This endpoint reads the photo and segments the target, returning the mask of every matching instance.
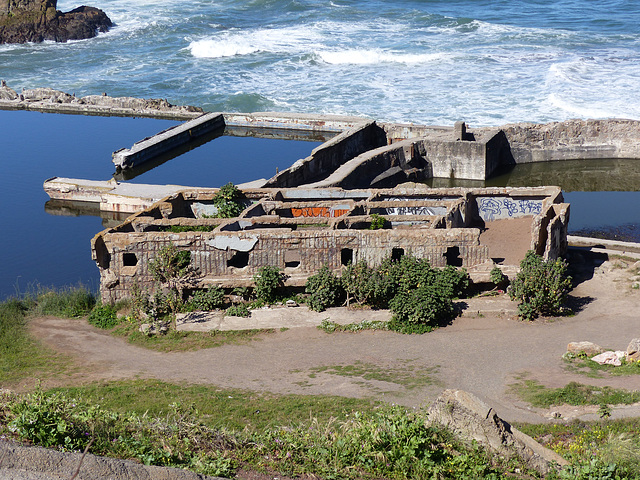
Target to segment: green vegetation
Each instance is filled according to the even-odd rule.
[[[310,309],[319,312],[326,310],[326,308],[337,305],[341,298],[343,292],[341,287],[340,280],[326,265],[324,265],[317,274],[309,277],[306,283],[305,292],[310,294],[306,302]]]
[[[90,313],[87,319],[90,324],[102,329],[110,329],[118,325],[120,322],[117,317],[117,313],[115,308],[109,305],[105,305],[99,304],[94,307]]]
[[[259,268],[258,272],[254,277],[255,287],[254,292],[258,300],[261,300],[269,304],[273,303],[277,300],[279,291],[284,287],[284,283],[286,276],[282,273],[278,267],[272,266],[264,266]]]
[[[564,479],[640,479],[640,422],[637,418],[627,420],[608,420],[596,422],[586,422],[576,421],[568,423],[540,424],[521,424],[516,427],[570,461],[573,464],[557,477]]]
[[[310,369],[310,377],[315,378],[318,374],[323,373],[337,376],[350,377],[357,377],[368,381],[372,380],[381,382],[385,382],[402,386],[408,389],[412,389],[436,383],[432,376],[437,371],[438,367],[432,367],[430,368],[411,365],[409,361],[404,362],[404,366],[394,367],[384,367],[377,365],[358,361],[352,365],[329,365]]]
[[[520,270],[510,287],[508,291],[511,300],[519,300],[518,310],[520,317],[527,320],[533,320],[539,315],[553,316],[567,313],[563,306],[571,286],[571,278],[567,276],[567,263],[561,259],[546,261],[530,250],[520,264]]]
[[[564,404],[575,405],[600,405],[604,404],[608,405],[629,404],[640,402],[640,392],[636,391],[631,392],[624,390],[607,387],[597,387],[571,382],[564,387],[560,388],[548,388],[533,380],[525,379],[519,383],[512,386],[512,389],[524,400],[536,407],[547,408],[553,405],[560,405]]]
[[[606,374],[614,376],[635,375],[640,375],[640,362],[627,361],[624,359],[621,360],[622,365],[618,366],[608,365],[601,365],[591,360],[585,355],[572,355],[567,352],[563,357],[567,370],[593,378],[601,378]]]
[[[236,304],[238,305],[233,305],[228,308],[225,312],[225,316],[247,317],[251,317],[251,312],[245,304]]]
[[[213,286],[205,290],[196,290],[185,304],[182,310],[185,311],[212,311],[221,308],[224,304],[224,290],[217,286]]]
[[[384,321],[372,321],[364,320],[361,322],[342,325],[324,318],[318,328],[328,333],[341,332],[355,332],[365,330],[389,330],[388,322]]]
[[[371,214],[371,221],[369,229],[372,230],[383,229],[387,223],[386,219],[382,216],[374,213],[375,214]]]
[[[239,216],[245,207],[245,196],[234,184],[228,183],[220,188],[213,198],[213,202],[218,210],[217,217],[222,218],[231,218]]]
[[[185,408],[173,402],[162,415],[122,413],[61,393],[37,391],[24,397],[2,396],[0,405],[3,433],[41,445],[54,446],[66,450],[81,450],[91,443],[89,450],[93,453],[123,458],[135,458],[146,464],[187,468],[203,474],[231,477],[237,468],[242,467],[294,476],[305,475],[327,478],[498,478],[502,472],[513,467],[487,455],[477,448],[467,448],[455,440],[447,431],[425,425],[426,415],[423,411],[408,411],[398,406],[385,406],[374,410],[352,411],[337,419],[321,420],[315,417],[297,424],[288,419],[283,427],[274,426],[255,431],[232,431],[220,426],[210,427],[199,420],[201,414],[193,407]],[[252,416],[258,416],[262,411],[257,409]]]
[[[256,432],[268,428],[291,425],[306,422],[312,417],[321,422],[338,421],[345,421],[353,411],[372,412],[379,404],[373,400],[321,395],[279,395],[235,389],[223,389],[209,385],[197,385],[175,384],[152,380],[130,380],[99,383],[74,387],[52,389],[51,393],[62,393],[122,414],[130,412],[140,415],[147,415],[161,417],[171,412],[170,404],[174,403],[195,408],[199,413],[198,419],[208,427],[231,430]]]
[[[41,374],[52,376],[63,371],[70,361],[65,356],[59,355],[41,345],[30,337],[26,329],[27,321],[26,316],[37,308],[34,298],[26,298],[21,300],[11,299],[0,304],[0,383],[4,386],[16,383],[30,377]]]
[[[124,322],[119,325],[112,334],[124,337],[131,344],[153,350],[164,352],[193,351],[208,348],[212,348],[228,344],[245,344],[253,340],[258,340],[263,334],[273,333],[273,329],[228,331],[213,330],[206,332],[197,332],[170,330],[163,335],[148,335],[140,332],[138,323]]]
[[[22,302],[29,305],[31,313],[42,316],[49,315],[64,318],[77,318],[87,315],[92,309],[96,303],[95,297],[85,287],[66,287],[68,288],[54,289],[40,288],[36,293],[25,296]]]

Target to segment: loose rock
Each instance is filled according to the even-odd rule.
[[[575,355],[585,354],[590,358],[596,355],[603,353],[605,349],[598,345],[594,343],[587,341],[582,341],[580,342],[570,342],[567,347],[567,351]]]
[[[640,338],[633,338],[629,344],[626,351],[627,356],[627,360],[640,361]]]

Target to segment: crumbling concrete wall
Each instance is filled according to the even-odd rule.
[[[293,187],[318,181],[328,176],[346,161],[355,157],[362,153],[387,144],[387,140],[383,130],[373,120],[354,127],[340,134],[313,150],[309,157],[297,161],[289,168],[279,173],[267,182],[264,187]]]
[[[573,120],[543,124],[536,124],[526,123],[507,125],[501,127],[510,145],[512,155],[515,163],[541,162],[558,160],[612,158],[640,158],[640,120],[607,119],[605,120]]]
[[[311,188],[341,187],[346,189],[375,187],[393,179],[395,184],[411,180],[421,180],[431,178],[432,174],[430,165],[425,159],[421,141],[413,140],[406,140],[367,151],[344,163],[323,180],[304,186]]]
[[[479,229],[435,229],[427,228],[371,230],[331,230],[321,226],[292,230],[285,228],[260,229],[226,232],[186,232],[182,233],[148,232],[115,233],[94,239],[94,258],[101,263],[101,295],[104,302],[112,302],[129,296],[134,284],[144,289],[153,287],[153,279],[148,265],[162,249],[171,243],[179,249],[191,251],[191,264],[198,272],[201,286],[216,284],[227,286],[248,286],[253,284],[253,277],[261,267],[267,265],[280,267],[289,277],[286,285],[304,285],[308,276],[315,274],[324,265],[337,272],[349,263],[364,260],[370,265],[377,265],[392,254],[409,254],[428,259],[432,266],[443,267],[453,261],[463,267],[489,261],[488,248],[479,244]]]
[[[169,197],[127,220],[122,225],[97,234],[92,243],[93,258],[101,269],[101,292],[103,301],[112,302],[128,296],[134,284],[142,288],[154,286],[148,265],[163,248],[171,244],[191,253],[192,265],[198,272],[199,287],[215,284],[227,286],[249,286],[261,266],[278,266],[289,276],[288,285],[302,285],[325,264],[337,273],[350,262],[364,260],[371,265],[378,265],[384,258],[410,254],[427,259],[435,267],[450,265],[471,268],[491,263],[488,246],[480,243],[480,229],[495,217],[498,207],[508,213],[507,218],[533,216],[535,226],[532,236],[533,249],[551,257],[561,254],[566,245],[567,205],[557,203],[562,200],[558,187],[470,189],[454,188],[437,190],[422,188],[407,188],[358,190],[322,189],[247,190],[248,205],[239,218],[227,219],[207,218],[213,193],[191,191]],[[386,221],[382,229],[371,230],[374,214],[381,215]],[[195,229],[178,233],[169,231],[172,225]]]

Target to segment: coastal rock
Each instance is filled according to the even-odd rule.
[[[472,394],[461,390],[445,390],[429,408],[428,413],[429,422],[447,427],[463,440],[470,443],[475,441],[496,454],[511,459],[515,454],[519,457],[530,467],[545,475],[551,471],[557,466],[567,465],[567,461],[551,450],[543,446],[527,435],[521,432],[499,417],[493,409]]]
[[[96,36],[98,32],[105,32],[112,26],[112,22],[103,11],[94,7],[82,6],[65,13],[56,10],[57,0],[0,0],[0,44],[11,43],[41,42],[47,40],[61,42],[91,38]]]
[[[567,347],[567,352],[571,353],[575,355],[579,355],[582,353],[586,354],[589,358],[602,353],[605,351],[602,347],[594,343],[587,341],[582,341],[580,342],[570,342]]]
[[[12,89],[6,85],[5,81],[3,80],[0,84],[0,100],[14,100],[18,98],[18,96],[16,92]]]
[[[640,338],[633,338],[629,344],[626,351],[627,356],[627,360],[640,361]]]

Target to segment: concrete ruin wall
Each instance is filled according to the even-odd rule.
[[[373,121],[368,121],[356,126],[340,134],[313,150],[309,157],[297,161],[289,168],[281,172],[269,180],[264,186],[282,188],[293,187],[317,181],[327,176],[348,160],[353,158],[364,152],[371,150],[386,144],[386,137],[383,130]]]
[[[401,188],[346,191],[340,189],[278,190],[264,189],[246,192],[250,203],[240,217],[232,219],[210,218],[212,193],[187,192],[174,195],[131,217],[120,226],[100,233],[92,241],[93,257],[101,271],[101,295],[104,302],[111,302],[129,296],[134,283],[142,288],[154,285],[148,266],[160,250],[171,243],[191,252],[192,264],[198,271],[198,287],[216,284],[228,287],[252,285],[252,279],[260,267],[267,265],[280,267],[289,278],[286,285],[301,286],[324,265],[337,272],[350,262],[364,260],[371,265],[378,265],[384,258],[408,254],[427,259],[435,267],[454,265],[471,269],[491,263],[488,247],[479,243],[482,224],[496,217],[481,206],[489,200],[491,205],[500,204],[512,217],[532,216],[536,227],[531,244],[553,259],[566,244],[566,224],[568,213],[558,188],[500,189],[445,189],[436,191],[422,188]],[[210,226],[212,232],[191,231],[173,233],[168,230],[171,225],[190,226]],[[387,221],[385,229],[369,230],[375,212]]]
[[[571,120],[563,122],[554,122],[546,124],[534,124],[528,123],[505,125],[501,127],[510,145],[514,163],[524,163],[579,159],[620,158],[640,158],[640,121],[616,119],[604,120]]]

